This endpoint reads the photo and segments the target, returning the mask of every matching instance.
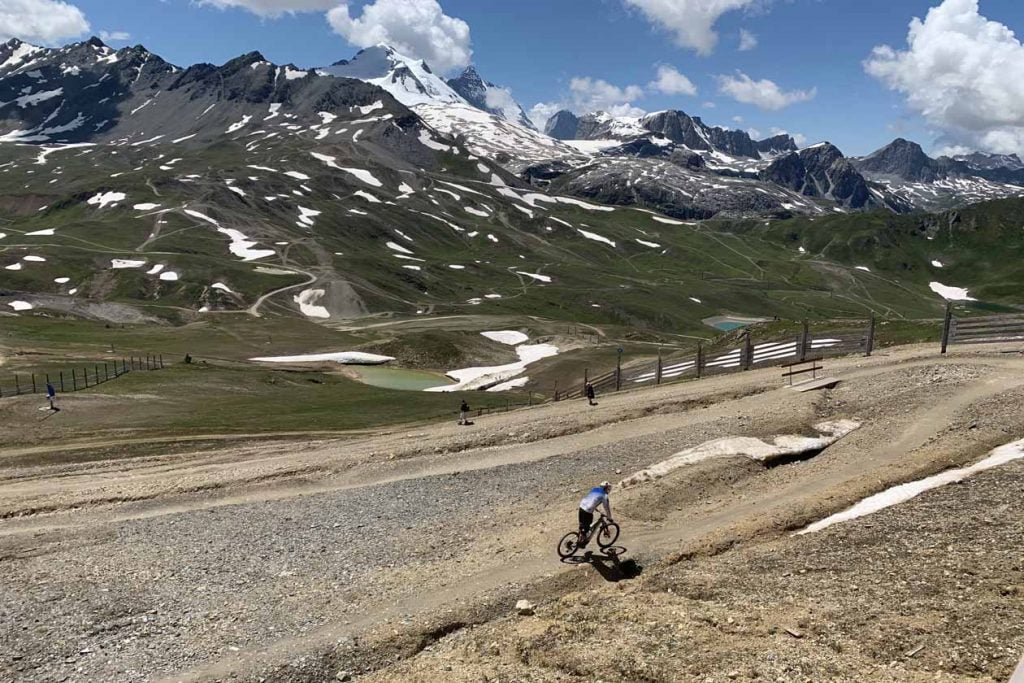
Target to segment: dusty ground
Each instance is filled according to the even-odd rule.
[[[111,440],[58,451],[42,445],[0,451],[0,623],[15,625],[0,632],[0,681],[276,680],[319,681],[344,673],[376,680],[947,680],[1006,680],[1024,646],[1020,541],[1024,515],[1019,499],[1024,466],[1014,464],[852,524],[793,539],[787,533],[890,485],[976,460],[993,447],[1024,437],[1024,357],[990,349],[937,359],[933,349],[906,348],[879,357],[828,362],[828,370],[844,381],[833,391],[801,395],[780,387],[777,368],[601,398],[598,408],[565,403],[479,419],[469,430],[447,424],[320,439],[181,444],[140,449]],[[614,479],[714,437],[803,433],[824,418],[857,418],[865,425],[813,459],[769,469],[741,458],[707,462],[613,496],[625,550],[619,561],[566,566],[552,552],[584,488],[604,478]],[[539,603],[534,617],[507,616],[523,596]]]

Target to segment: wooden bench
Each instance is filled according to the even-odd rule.
[[[817,373],[825,368],[820,363],[824,357],[815,357],[806,360],[783,365],[787,372],[783,373],[783,378],[788,380],[788,387],[801,393],[808,391],[832,387],[840,381],[832,377],[817,378]],[[793,378],[811,372],[811,378],[794,384]]]
[[[812,379],[816,379],[816,373],[824,368],[819,363],[824,360],[822,355],[804,360],[782,365],[787,371],[783,373],[783,378],[788,380],[788,385],[793,386],[793,377],[804,374],[809,372],[812,373]],[[810,366],[808,367],[800,367],[802,366]]]

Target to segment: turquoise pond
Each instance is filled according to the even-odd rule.
[[[725,321],[711,325],[716,329],[727,332],[747,326],[749,323],[730,321]]]
[[[412,391],[420,391],[431,388],[452,384],[453,382],[441,374],[424,371],[376,365],[378,366],[349,366],[358,376],[359,381],[372,386],[389,389]]]

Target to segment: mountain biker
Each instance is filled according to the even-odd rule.
[[[609,494],[611,489],[611,482],[604,481],[599,486],[592,488],[589,492],[581,501],[579,507],[579,526],[581,538],[586,538],[593,522],[594,512],[599,506],[603,506],[605,515],[612,522]]]

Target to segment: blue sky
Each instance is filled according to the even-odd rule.
[[[669,25],[650,17],[660,8],[701,7],[707,0],[441,0],[444,15],[468,23],[472,59],[486,78],[507,87],[527,110],[537,103],[580,105],[569,93],[573,78],[590,78],[590,94],[597,78],[620,89],[637,86],[619,105],[650,111],[676,107],[718,125],[754,130],[766,136],[778,129],[802,135],[808,143],[828,139],[849,155],[868,153],[899,135],[920,141],[927,150],[959,143],[1011,152],[1020,122],[988,121],[984,130],[976,130],[976,116],[937,111],[941,106],[916,89],[913,73],[929,79],[926,52],[887,66],[884,76],[866,74],[863,64],[875,46],[886,44],[906,51],[909,21],[941,4],[968,16],[975,0],[732,0],[745,8],[720,14],[712,26],[719,39],[713,50],[681,45]],[[121,32],[180,66],[202,61],[220,63],[247,51],[258,50],[277,63],[291,62],[304,67],[323,65],[350,56],[359,48],[330,26],[323,11],[331,0],[205,0],[214,4],[247,6],[223,8],[184,0],[70,0],[87,18],[90,33]],[[768,79],[784,93],[803,92],[793,103],[772,110],[723,94],[721,75],[739,79],[742,72],[760,89]],[[980,14],[1013,30],[1024,28],[1024,4],[1018,0],[980,0]],[[651,87],[658,65],[668,65],[688,77],[697,94],[664,94]],[[274,17],[257,15],[267,7],[311,9]],[[350,1],[347,13],[357,18],[365,6],[386,0]],[[756,48],[739,50],[741,29],[755,36]],[[357,25],[348,36],[357,43],[365,31]],[[942,27],[936,26],[934,42],[944,42]],[[976,74],[957,74],[966,81],[980,80]],[[967,84],[948,94],[959,98]],[[401,0],[410,3],[434,3],[438,0]],[[1006,59],[1018,59],[1011,48]],[[119,48],[126,41],[111,40]]]

